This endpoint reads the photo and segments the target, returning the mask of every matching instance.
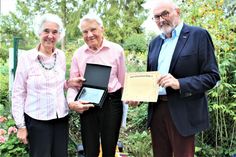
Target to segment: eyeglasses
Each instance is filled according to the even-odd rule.
[[[166,19],[169,15],[169,12],[166,10],[164,11],[160,14],[158,15],[154,15],[154,17],[152,19],[155,21],[160,21],[160,16],[162,19]]]

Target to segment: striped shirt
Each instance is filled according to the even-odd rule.
[[[119,45],[115,43],[105,40],[103,40],[103,43],[100,49],[99,48],[96,52],[90,49],[86,44],[81,47],[77,50],[75,52],[73,56],[71,65],[70,74],[70,78],[81,76],[83,77],[85,72],[86,64],[87,63],[91,63],[105,65],[110,66],[112,67],[109,81],[108,86],[108,93],[111,93],[116,91],[122,87],[123,87],[124,83],[125,71],[125,59],[124,52],[123,48]],[[75,97],[78,92],[78,90],[70,88],[69,87],[67,94],[67,100],[69,103],[73,101]]]
[[[12,113],[16,123],[16,125],[20,125],[25,124],[24,117],[24,113],[35,119],[40,120],[49,120],[64,117],[68,114],[69,109],[65,97],[64,92],[64,88],[66,65],[64,52],[58,49],[55,49],[54,53],[49,57],[40,52],[35,48],[19,55],[19,58],[17,67],[16,74],[13,86],[12,101]],[[44,69],[40,63],[38,57],[40,57],[41,62],[47,67],[53,66],[55,63],[55,67],[53,69],[49,70]],[[54,57],[56,53],[56,58]]]

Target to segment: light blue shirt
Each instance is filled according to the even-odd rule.
[[[172,37],[167,39],[163,33],[160,36],[164,41],[163,45],[162,45],[158,60],[158,69],[157,69],[160,73],[161,75],[168,74],[169,72],[170,65],[175,48],[180,34],[181,30],[183,26],[183,22],[181,22],[172,32]],[[162,87],[160,87],[159,90],[159,95],[166,95],[166,89]]]

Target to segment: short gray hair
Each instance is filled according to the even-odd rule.
[[[150,12],[152,16],[154,10],[156,10],[154,9],[162,3],[166,3],[172,5],[173,9],[179,8],[179,7],[176,1],[174,0],[151,0],[147,1],[147,2],[143,4],[143,7],[146,9],[150,9],[151,12]]]
[[[42,33],[43,29],[42,27],[45,22],[52,22],[57,24],[59,28],[58,30],[60,34],[59,40],[61,40],[65,35],[65,31],[62,20],[60,17],[54,14],[48,13],[47,13],[40,16],[36,17],[34,23],[34,32],[37,37]]]
[[[91,13],[84,15],[80,20],[80,22],[78,26],[81,31],[81,27],[82,23],[83,22],[87,20],[95,20],[101,28],[102,26],[103,28],[103,23],[101,18],[97,15],[93,13]]]

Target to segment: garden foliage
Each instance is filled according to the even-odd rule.
[[[8,92],[8,48],[13,47],[13,36],[18,36],[22,37],[19,44],[20,49],[28,49],[36,46],[38,39],[36,39],[32,31],[31,25],[34,14],[48,11],[52,12],[52,8],[57,11],[60,10],[59,14],[65,21],[68,34],[65,43],[65,50],[67,58],[67,78],[70,65],[70,60],[73,53],[83,42],[77,26],[79,18],[92,7],[98,7],[97,12],[101,11],[102,18],[106,21],[104,24],[107,38],[120,43],[125,49],[127,68],[127,72],[140,71],[146,71],[146,62],[147,50],[150,36],[144,36],[140,26],[146,14],[141,7],[143,0],[133,1],[128,1],[120,0],[115,2],[111,1],[97,1],[91,0],[83,2],[80,9],[71,6],[77,5],[79,1],[73,0],[66,5],[65,0],[52,3],[52,1],[33,2],[26,5],[22,0],[17,0],[18,4],[18,11],[17,15],[13,13],[7,16],[1,16],[0,31],[0,104],[0,156],[25,156],[27,152],[27,146],[22,144],[17,140],[14,125],[10,111],[10,96]],[[208,92],[211,128],[205,132],[199,133],[196,137],[196,157],[230,157],[236,154],[236,56],[236,22],[235,9],[235,1],[211,0],[198,1],[190,0],[188,1],[179,1],[182,7],[182,15],[184,22],[193,25],[202,27],[208,30],[213,40],[221,77],[221,81],[218,86]],[[150,133],[146,128],[147,104],[145,103],[135,108],[129,107],[127,126],[121,129],[120,140],[124,145],[124,151],[129,153],[129,156],[140,157],[152,156]],[[81,142],[80,135],[79,114],[71,111],[70,128],[70,146],[69,148],[70,156],[76,156],[76,145]],[[121,10],[126,10],[122,14]],[[112,6],[111,9],[106,6]],[[117,6],[119,9],[113,6]]]

